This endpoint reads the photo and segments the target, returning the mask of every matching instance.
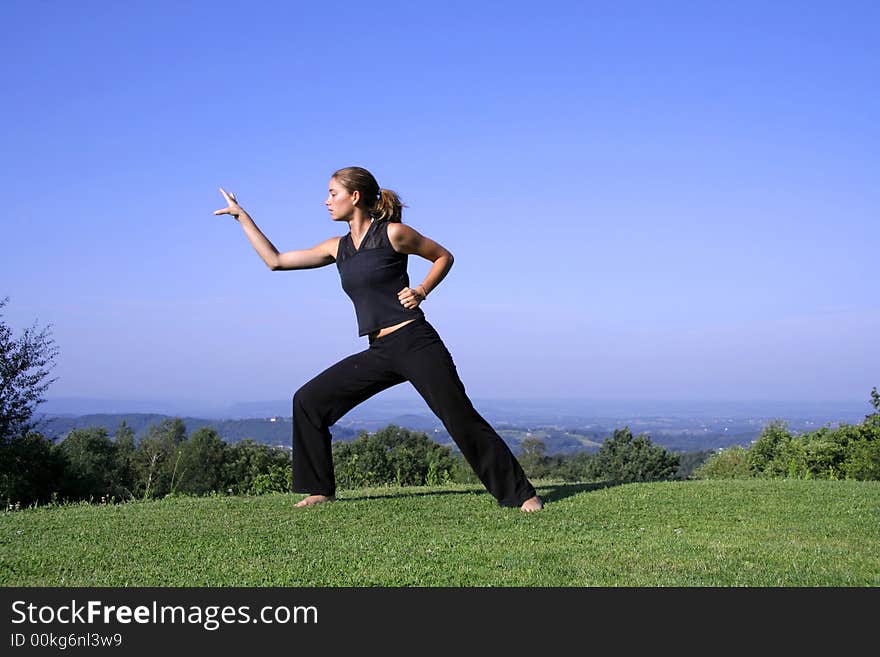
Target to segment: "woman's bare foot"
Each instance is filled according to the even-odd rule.
[[[527,500],[521,505],[520,509],[524,512],[531,512],[538,511],[543,509],[543,502],[537,495]]]
[[[296,508],[310,506],[327,502],[331,502],[335,500],[335,496],[327,496],[318,494],[314,494],[308,496],[293,506]]]

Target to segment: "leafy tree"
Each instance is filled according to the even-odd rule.
[[[880,480],[880,440],[867,440],[854,443],[846,459],[842,465],[842,470],[846,478],[860,480],[870,480],[875,481]]]
[[[585,481],[593,478],[592,474],[594,470],[592,463],[595,458],[595,454],[584,451],[581,451],[561,458],[556,468],[549,476],[556,476],[566,481]]]
[[[524,439],[520,445],[520,452],[518,459],[523,469],[529,477],[536,478],[546,476],[548,468],[547,465],[547,459],[545,455],[546,447],[543,441],[538,438],[530,437]]]
[[[781,455],[784,448],[793,439],[787,428],[787,423],[781,420],[773,420],[763,428],[758,438],[750,447],[748,451],[748,461],[750,469],[757,475],[761,475],[773,477],[785,475],[788,469]]]
[[[115,432],[114,439],[116,446],[116,461],[112,479],[113,488],[121,493],[121,499],[134,499],[137,491],[137,450],[134,430],[123,420]]]
[[[284,493],[291,492],[292,488],[292,470],[289,464],[282,465],[276,463],[270,465],[268,470],[260,473],[255,477],[248,490],[249,493],[257,495],[269,493]]]
[[[342,487],[348,488],[390,484],[405,486],[412,485],[424,485],[430,477],[433,483],[451,479],[454,466],[450,448],[441,445],[432,440],[424,432],[414,432],[392,424],[385,428],[372,434],[363,431],[355,441],[335,443],[333,449],[337,483]]]
[[[679,453],[679,466],[676,475],[676,479],[688,479],[692,477],[695,471],[715,455],[714,450],[703,450],[696,452],[687,452]]]
[[[203,427],[194,432],[190,438],[182,443],[176,478],[176,490],[183,493],[202,494],[214,491],[222,491],[226,489],[226,464],[228,448],[213,428]]]
[[[6,505],[16,505],[25,506],[36,503],[47,503],[60,488],[64,475],[64,464],[52,448],[52,442],[38,433],[31,432],[8,439],[0,447],[0,500]]]
[[[748,461],[747,450],[741,446],[737,445],[722,450],[711,457],[694,470],[693,476],[698,479],[731,479],[750,478],[753,474]]]
[[[164,419],[158,426],[151,425],[146,436],[139,443],[135,461],[138,489],[142,490],[143,498],[164,496],[175,490],[179,462],[182,455],[182,444],[186,439],[186,426],[180,418]]]
[[[227,453],[226,478],[235,494],[260,494],[264,492],[288,492],[292,489],[290,481],[292,476],[290,452],[281,448],[258,443],[251,439],[244,439],[230,446]]]
[[[858,436],[852,442],[842,467],[845,477],[862,480],[880,480],[880,394],[875,386],[871,392],[871,403],[875,411],[868,415],[859,427]]]
[[[646,435],[633,436],[628,426],[614,431],[612,437],[605,440],[592,461],[593,476],[598,479],[603,479],[619,482],[643,482],[672,479],[678,467],[679,459],[660,446],[654,446]]]
[[[61,493],[65,499],[77,500],[81,499],[108,500],[112,496],[122,496],[122,491],[113,490],[113,476],[116,469],[116,445],[109,439],[106,429],[99,427],[73,430],[60,442],[53,447],[65,462],[65,475]]]
[[[39,329],[35,325],[25,330],[19,339],[13,339],[11,328],[0,319],[0,444],[14,436],[23,435],[35,427],[30,421],[37,406],[44,401],[42,395],[56,379],[47,379],[54,367],[58,351],[51,333],[51,326]],[[0,301],[0,311],[8,302],[8,296]]]

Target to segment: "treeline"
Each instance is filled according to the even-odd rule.
[[[719,451],[694,471],[696,478],[724,478],[779,477],[809,479],[833,479],[880,480],[880,396],[875,386],[871,393],[871,401],[874,411],[858,424],[844,423],[833,429],[828,426],[800,434],[790,432],[784,421],[774,421],[765,426],[758,438],[747,448],[736,446]]]
[[[123,422],[111,438],[104,427],[78,428],[56,443],[33,431],[0,444],[0,499],[10,507],[53,502],[87,501],[108,503],[165,497],[180,494],[196,495],[217,494],[245,495],[292,491],[290,452],[284,448],[267,446],[249,439],[228,445],[211,426],[199,428],[187,437],[185,424],[179,417],[151,425],[146,435],[137,441],[133,430]],[[412,486],[480,482],[461,454],[432,440],[427,434],[391,425],[374,433],[362,432],[356,440],[333,442],[333,455],[338,487],[344,489],[386,485]],[[646,436],[633,436],[628,428],[616,430],[595,454],[544,455],[544,444],[534,438],[525,442],[519,458],[530,479],[648,481],[680,477],[680,457],[652,444]]]
[[[392,425],[372,434],[364,432],[355,441],[333,443],[333,454],[338,486],[346,488],[388,485],[440,485],[446,483],[479,483],[478,478],[460,453],[433,441],[424,432],[414,432]],[[615,430],[596,453],[585,453],[546,455],[544,443],[538,439],[524,440],[518,459],[529,478],[571,481],[614,481],[619,482],[652,481],[675,478],[680,475],[681,458],[652,443],[646,435],[633,436],[629,428]]]
[[[258,494],[291,489],[290,452],[247,439],[230,445],[223,441],[212,427],[202,427],[187,437],[185,425],[180,418],[173,418],[150,427],[147,435],[136,442],[134,431],[123,422],[111,440],[105,427],[96,427],[73,430],[62,441],[54,442],[33,431],[3,442],[0,446],[0,499],[8,505],[26,505],[56,501],[77,501],[112,502],[165,497],[174,494]]]

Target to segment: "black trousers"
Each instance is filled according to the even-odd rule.
[[[410,381],[442,423],[484,485],[501,506],[519,506],[535,494],[535,489],[526,477],[520,464],[504,441],[475,409],[466,393],[450,354],[436,330],[422,317],[387,335],[371,340],[368,349],[350,356],[333,365],[301,387],[293,396],[293,487],[296,492],[329,495],[335,494],[335,478],[332,459],[330,427],[355,406],[391,386]]]

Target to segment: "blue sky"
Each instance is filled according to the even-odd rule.
[[[322,205],[330,173],[341,166],[364,165],[409,204],[403,220],[447,247],[457,257],[453,270],[422,308],[449,346],[469,393],[475,398],[656,399],[866,401],[880,377],[877,247],[880,242],[880,90],[880,8],[873,2],[556,2],[546,3],[4,2],[0,10],[8,32],[1,49],[6,101],[0,107],[4,201],[0,296],[10,296],[3,318],[15,328],[51,324],[61,353],[49,397],[212,400],[218,403],[288,398],[301,384],[337,360],[366,346],[334,266],[301,272],[270,272],[233,219],[211,214],[224,205],[218,186],[232,191],[280,251],[309,247],[348,228],[330,221]],[[410,276],[420,282],[429,264],[411,259]],[[404,385],[382,395],[412,396]]]

